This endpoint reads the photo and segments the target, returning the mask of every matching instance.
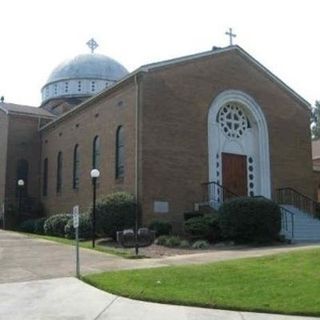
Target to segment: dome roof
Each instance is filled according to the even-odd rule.
[[[47,84],[54,82],[63,80],[82,79],[99,79],[104,80],[117,81],[129,73],[120,63],[104,55],[93,53],[95,54],[82,54],[75,57],[62,63],[55,68],[50,75],[47,81]]]

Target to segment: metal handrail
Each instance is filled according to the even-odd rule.
[[[293,205],[299,209],[315,217],[319,218],[320,216],[320,203],[309,197],[290,187],[284,187],[286,188],[281,188],[277,189],[276,198],[278,199],[276,199],[279,204],[284,204]]]
[[[279,205],[281,212],[281,213],[285,212],[285,220],[286,224],[285,226],[285,230],[288,231],[288,225],[287,218],[287,214],[290,214],[291,218],[291,240],[294,240],[294,218],[295,214],[291,211],[284,207],[280,205]]]
[[[240,197],[239,195],[233,192],[227,188],[215,181],[210,181],[201,184],[203,188],[206,187],[205,191],[203,193],[203,198],[204,202],[210,200],[209,194],[213,193],[210,190],[213,185],[213,189],[218,188],[218,190],[222,190],[221,195],[225,195],[225,194],[229,195],[233,197]],[[208,190],[209,187],[209,192]],[[206,196],[207,194],[207,198]]]
[[[294,240],[294,219],[295,213],[278,203],[277,203],[280,208],[281,213],[282,215],[284,211],[285,213],[285,219],[281,219],[281,222],[282,226],[284,221],[285,223],[285,230],[288,231],[288,222],[287,215],[289,214],[291,218],[291,240]],[[253,196],[256,198],[262,198],[267,200],[271,200],[261,195],[258,196]]]

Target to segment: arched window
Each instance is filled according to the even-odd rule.
[[[116,178],[120,178],[124,177],[124,131],[122,126],[119,126],[116,133]]]
[[[63,158],[61,150],[58,154],[57,159],[57,169],[56,186],[56,192],[59,193],[61,192],[62,186],[62,176]]]
[[[76,145],[74,148],[73,161],[73,189],[78,189],[79,187],[80,170],[80,166],[79,149],[79,145]]]
[[[47,196],[48,192],[48,158],[46,158],[44,159],[43,168],[43,196]]]
[[[96,136],[93,141],[93,145],[92,162],[92,168],[95,169],[100,169],[100,140],[99,136]]]
[[[28,180],[29,166],[28,161],[24,159],[20,159],[17,163],[16,178],[16,196],[19,196],[20,191],[18,185],[18,180],[22,180],[24,181],[24,185],[22,190],[21,188],[21,193],[24,197],[25,196],[27,195],[28,185]]]

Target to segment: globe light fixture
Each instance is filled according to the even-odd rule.
[[[19,206],[18,204],[19,210],[19,215],[21,215],[22,211],[22,191],[25,184],[24,180],[23,179],[19,179],[17,183],[18,184],[19,198]]]
[[[92,179],[97,178],[99,178],[100,175],[100,171],[97,169],[92,169],[90,173],[90,175]]]

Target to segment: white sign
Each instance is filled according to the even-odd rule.
[[[157,213],[168,213],[169,211],[169,203],[166,201],[154,201],[154,212]]]
[[[78,228],[79,226],[79,205],[75,206],[73,208],[73,226],[74,228]]]

